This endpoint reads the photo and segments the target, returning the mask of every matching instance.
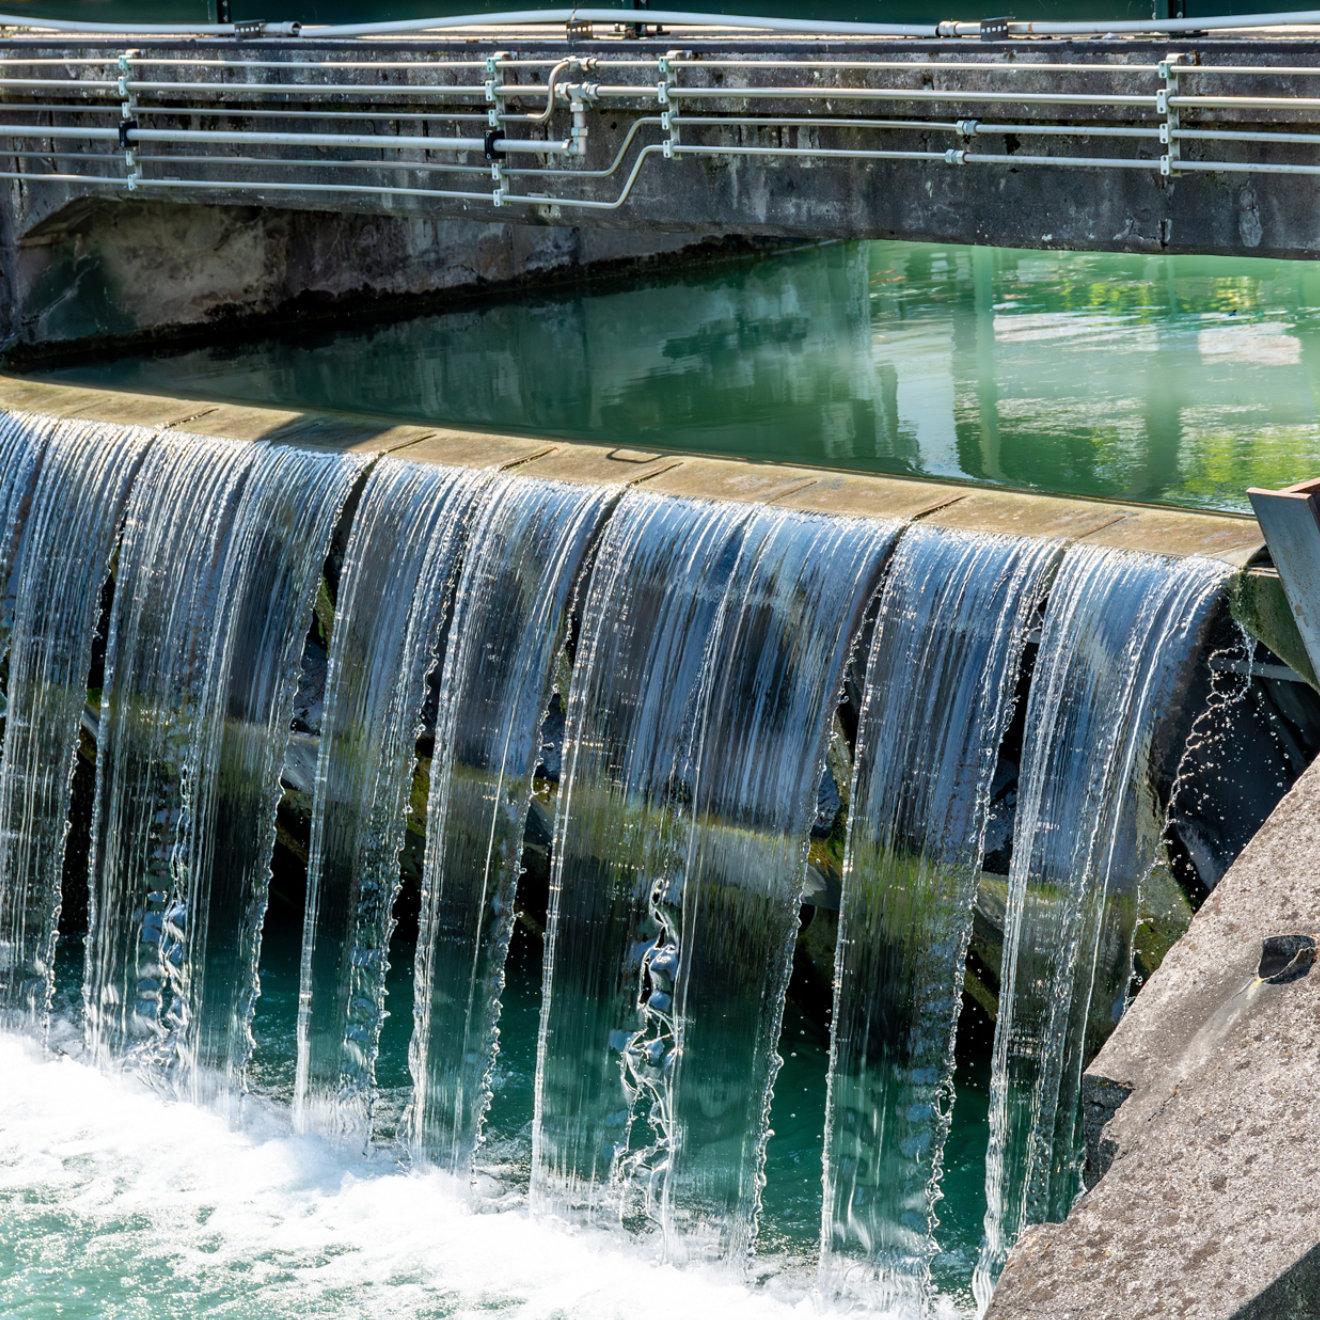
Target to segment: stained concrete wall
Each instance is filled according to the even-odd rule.
[[[122,156],[106,143],[97,185],[16,182],[6,185],[9,234],[0,243],[7,297],[0,311],[0,343],[21,350],[317,310],[354,316],[364,300],[421,297],[680,252],[702,239],[809,240],[870,237],[1144,252],[1204,252],[1311,258],[1320,253],[1320,177],[1272,173],[1160,173],[1158,139],[1106,137],[1091,129],[1137,126],[1155,133],[1155,63],[1188,41],[847,41],[701,38],[685,34],[632,42],[589,40],[572,46],[574,55],[635,58],[640,65],[614,74],[638,90],[588,111],[590,138],[575,181],[510,177],[511,187],[547,194],[547,204],[496,206],[480,154],[470,175],[297,168],[295,177],[323,186],[346,181],[433,191],[291,195],[272,189],[267,166],[229,162],[208,177],[233,186],[159,191],[148,204],[126,186]],[[480,74],[443,65],[504,47],[512,56],[558,58],[571,49],[561,41],[493,34],[459,42],[200,41],[132,41],[149,55],[234,60],[350,59],[365,65],[335,76],[368,87],[371,108],[413,114],[437,106],[437,97],[410,98],[406,77],[371,67],[373,61],[426,58],[440,82],[473,84]],[[629,196],[617,209],[575,210],[552,199],[618,200],[638,148],[660,143],[654,62],[679,40],[699,57],[682,71],[685,86],[720,94],[684,107],[705,116],[771,115],[815,117],[800,128],[685,127],[684,146],[785,147],[798,156],[648,157]],[[1286,39],[1191,42],[1206,63],[1320,68],[1313,43]],[[1008,130],[970,139],[932,125],[883,130],[823,124],[824,118],[860,114],[914,121],[970,117],[1065,129],[1050,139]],[[186,76],[225,80],[224,117],[203,122],[241,130],[278,122],[244,117],[241,84],[252,79],[293,83],[317,75],[215,68]],[[112,59],[127,43],[110,39],[60,44],[29,38],[7,42],[6,60]],[[1204,161],[1312,160],[1307,147],[1188,141],[1183,156]],[[1196,91],[1312,95],[1315,78],[1302,74],[1198,78]],[[1215,110],[1214,124],[1277,131],[1305,127],[1293,110]],[[1014,99],[991,104],[964,99],[1007,87],[1024,96],[1082,87],[1100,103],[1060,106]],[[1108,169],[1013,163],[1039,154],[1135,158],[1141,169]],[[857,102],[841,94],[857,88],[948,92],[948,98]],[[937,153],[936,160],[860,159],[809,153],[877,148]],[[950,62],[949,71],[840,68],[819,61]],[[943,152],[956,148],[1006,157],[987,165],[945,163]],[[53,71],[76,81],[106,78],[104,64],[69,64]],[[646,121],[617,174],[592,178],[611,163],[638,121]],[[207,145],[191,148],[221,164],[251,148]],[[152,127],[186,127],[190,116],[146,109]],[[783,85],[813,91],[810,99],[739,94]],[[385,141],[419,122],[363,121]],[[1087,66],[1066,78],[1031,66],[1053,60]],[[65,127],[108,122],[73,109],[57,116]],[[74,107],[106,102],[106,93],[60,92]],[[10,157],[0,132],[0,166],[39,171]],[[478,194],[465,199],[435,196],[434,189],[456,186]],[[720,62],[741,58],[771,62],[731,72]],[[505,77],[541,80],[545,66]],[[566,110],[546,132],[567,133]],[[512,108],[535,109],[532,93]]]
[[[1320,1312],[1320,1223],[1316,1152],[1320,1150],[1320,1050],[1320,980],[1313,947],[1262,966],[1263,942],[1279,935],[1320,936],[1320,767],[1318,762],[1300,779],[1228,872],[1117,1027],[1085,1076],[1091,1161],[1105,1172],[1062,1224],[1028,1229],[1009,1259],[986,1320],[1313,1320]]]
[[[72,202],[15,238],[19,208],[0,208],[0,350],[21,358],[166,337],[175,345],[191,337],[206,340],[228,330],[320,317],[345,319],[406,306],[410,311],[513,286],[557,283],[685,261],[707,261],[748,250],[752,244],[689,232],[677,234],[486,222],[435,216],[398,216],[262,207],[109,200]]]

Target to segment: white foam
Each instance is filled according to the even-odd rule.
[[[716,1271],[680,1270],[648,1261],[637,1247],[599,1233],[575,1232],[532,1220],[521,1206],[478,1214],[453,1178],[402,1169],[384,1158],[354,1159],[318,1139],[294,1135],[279,1109],[253,1104],[240,1130],[213,1112],[163,1098],[126,1076],[102,1073],[70,1057],[46,1057],[29,1040],[0,1036],[0,1316],[177,1317],[441,1317],[510,1316],[525,1320],[636,1320],[640,1316],[764,1320],[822,1314],[817,1300],[754,1287]]]

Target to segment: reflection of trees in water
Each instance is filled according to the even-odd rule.
[[[889,317],[910,324],[934,318],[948,323],[952,346],[958,458],[966,476],[1057,491],[1184,503],[1240,506],[1242,489],[1265,479],[1289,482],[1316,454],[1317,370],[1316,276],[1287,263],[949,248],[912,253],[904,244],[876,244],[872,252],[872,284]]]

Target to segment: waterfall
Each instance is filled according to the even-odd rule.
[[[995,780],[1021,751],[993,1070],[986,1240],[975,1286],[981,1300],[1024,1224],[1064,1213],[1075,1191],[1080,1071],[1125,1005],[1138,898],[1162,840],[1153,766],[1166,766],[1228,571],[1221,565],[851,518],[272,445],[0,415],[0,663],[8,706],[0,753],[0,1015],[40,1031],[49,1010],[79,725],[96,738],[84,995],[87,1035],[96,1061],[122,1058],[191,1099],[241,1093],[250,1055],[282,769],[293,779],[290,729],[312,613],[330,631],[309,832],[293,1105],[300,1127],[368,1138],[403,845],[424,835],[405,1139],[419,1158],[464,1175],[477,1168],[499,1042],[500,1003],[533,784],[555,690],[566,705],[553,835],[531,1138],[530,1203],[541,1214],[623,1225],[662,1244],[667,1258],[745,1262],[756,1242],[781,1026],[818,801],[843,848],[819,1248],[822,1289],[883,1310],[928,1311],[962,980]],[[823,776],[845,674],[858,681],[852,776],[837,816]],[[1027,648],[1047,598],[1034,668]]]
[[[781,1060],[776,1052],[806,870],[809,835],[846,656],[898,531],[897,525],[770,510],[758,512],[745,527],[741,556],[727,587],[720,631],[704,662],[704,706],[679,786],[684,803],[682,853],[675,871],[657,878],[653,910],[663,927],[642,966],[646,1034],[628,1050],[629,1063],[653,1100],[663,1163],[662,1222],[669,1255],[735,1259],[750,1252],[756,1231],[772,1084]]]
[[[660,1218],[670,1254],[737,1255],[748,1249],[754,1236],[776,1046],[826,735],[849,643],[898,529],[893,525],[673,502],[639,494],[626,497],[605,533],[587,601],[566,730],[538,1076],[533,1192],[554,1209],[582,1205],[624,1212],[639,1203]],[[653,1140],[632,1140],[637,1100],[645,1100]]]
[[[985,1243],[977,1270],[977,1298],[984,1306],[1009,1248],[1027,1223],[1062,1218],[1079,1189],[1077,1145],[1081,1070],[1122,1012],[1131,977],[1132,941],[1141,881],[1156,861],[1162,822],[1149,782],[1150,753],[1162,720],[1179,707],[1179,695],[1229,571],[1223,564],[1077,547],[1067,553],[1050,596],[1029,701],[1010,877],[992,1081]]]
[[[17,490],[32,488],[14,580],[4,753],[0,763],[0,1009],[42,1023],[53,990],[54,960],[71,789],[102,595],[130,486],[152,440],[149,432],[74,421],[37,428],[15,418],[6,426],[3,504],[10,519],[24,501]],[[13,542],[7,531],[0,550]]]
[[[1062,550],[1054,543],[915,528],[905,534],[890,566],[870,649],[856,739],[839,922],[826,1134],[821,1276],[827,1292],[864,1297],[878,1309],[926,1307],[941,1153],[949,1121],[955,1032],[997,754],[1009,720],[1024,646]]]
[[[167,1064],[172,1033],[181,1024],[170,1010],[183,1001],[191,923],[178,856],[185,787],[204,694],[226,560],[243,486],[260,451],[256,445],[165,434],[156,439],[140,469],[130,495],[120,550],[106,654],[98,736],[95,818],[89,876],[89,913],[84,994],[90,1043],[97,1058],[132,1048],[152,1068]]]
[[[250,1022],[257,994],[256,965],[284,758],[302,643],[319,572],[337,518],[365,459],[286,448],[165,437],[144,466],[131,498],[112,614],[98,760],[98,825],[88,986],[94,1038],[100,1050],[142,1040],[141,1051],[189,1093],[240,1091],[250,1046]]]
[[[709,642],[737,559],[748,510],[740,506],[671,499],[640,491],[626,494],[603,532],[583,609],[567,713],[555,830],[536,1087],[531,1184],[532,1202],[541,1212],[609,1217],[620,1213],[618,1171],[629,1142],[634,1093],[626,1073],[625,1050],[643,1026],[640,1002],[643,959],[661,931],[648,903],[652,885],[674,867],[674,786],[685,732],[690,731]]]
[[[566,609],[590,542],[617,495],[611,490],[501,476],[484,498],[474,519],[455,600],[439,696],[429,794],[420,927],[416,954],[414,1027],[410,1058],[415,1094],[409,1118],[414,1146],[438,1163],[461,1173],[471,1167],[489,1095],[505,957],[511,935],[525,824]]]
[[[16,556],[33,487],[42,458],[47,436],[60,425],[52,419],[0,412],[0,665],[6,659],[16,605],[14,576]]]
[[[423,704],[469,518],[490,474],[384,458],[369,477],[356,512],[346,553],[329,653],[321,743],[316,772],[302,959],[296,1110],[302,1125],[361,1136],[370,1129],[375,1060],[384,1013],[387,959]]]
[[[171,1015],[184,1029],[176,1045],[194,1095],[215,1084],[228,1095],[240,1092],[252,1045],[251,1024],[259,991],[257,968],[281,791],[280,771],[288,745],[302,649],[317,585],[336,523],[369,458],[273,446],[257,454],[236,513],[213,624],[208,669],[184,787],[185,809],[175,861],[176,883],[187,918],[186,958],[173,985],[176,998]]]

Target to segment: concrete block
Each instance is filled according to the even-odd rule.
[[[1209,515],[1200,512],[1141,508],[1124,513],[1123,518],[1080,536],[1085,543],[1121,549],[1150,550],[1177,556],[1199,555],[1221,560],[1239,568],[1244,567],[1262,551],[1265,542],[1255,519],[1243,516]]]
[[[1320,973],[1314,972],[1314,950],[1289,973],[1261,963],[1266,940],[1278,936],[1320,933],[1320,762],[1304,774],[1225,876],[1141,993],[1087,1072],[1087,1098],[1115,1112],[1098,1137],[1111,1161],[1108,1170],[1062,1223],[1029,1230],[1011,1256],[986,1320],[1299,1320],[1320,1315],[1320,1217],[1316,1212],[1317,1151],[1320,1147],[1320,1050]]]
[[[680,456],[633,449],[575,444],[564,444],[547,454],[529,461],[522,469],[527,475],[546,479],[591,484],[630,485],[646,481],[675,467],[683,461]]]
[[[974,491],[956,502],[937,510],[924,520],[931,525],[978,532],[1058,538],[1078,538],[1124,519],[1125,511],[1122,507],[1103,503],[1003,491],[992,492]]]

